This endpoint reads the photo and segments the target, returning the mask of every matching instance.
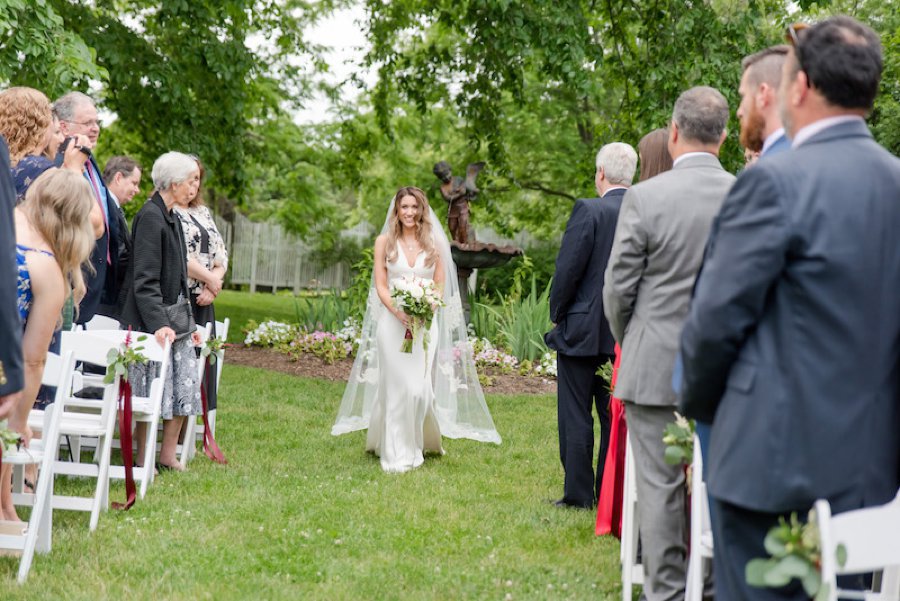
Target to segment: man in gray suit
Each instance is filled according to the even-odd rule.
[[[710,226],[735,178],[721,167],[717,155],[725,137],[729,111],[726,99],[714,88],[697,87],[684,92],[676,102],[669,130],[669,151],[674,161],[672,170],[635,185],[624,197],[603,289],[603,303],[612,333],[623,349],[615,393],[624,401],[631,444],[635,458],[640,532],[645,573],[644,598],[651,600],[676,600],[684,597],[686,562],[685,480],[681,467],[665,464],[662,437],[665,426],[674,420],[673,412],[677,401],[672,385],[672,373],[680,334]]]
[[[707,489],[712,500],[717,594],[726,599],[807,599],[798,580],[781,589],[749,589],[743,574],[749,559],[767,556],[763,539],[779,518],[795,511],[803,518],[817,498],[828,498],[835,513],[888,502],[900,487],[900,281],[900,161],[873,141],[864,121],[878,91],[883,58],[877,34],[849,17],[833,17],[806,29],[794,25],[789,31],[793,47],[785,62],[780,92],[783,122],[793,144],[792,151],[761,161],[741,175],[722,207],[717,236],[709,252],[682,335],[684,375],[681,404],[686,415],[712,422]]]

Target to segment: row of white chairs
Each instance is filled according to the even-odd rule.
[[[21,554],[17,579],[21,584],[27,577],[35,552],[50,552],[53,509],[90,512],[89,528],[92,532],[98,525],[100,513],[109,507],[110,479],[125,479],[125,466],[110,464],[116,435],[120,379],[117,375],[111,384],[102,384],[102,377],[76,371],[76,364],[87,364],[105,367],[110,349],[119,348],[129,333],[116,329],[97,329],[98,323],[91,323],[85,331],[62,332],[61,355],[49,354],[44,368],[43,384],[57,387],[54,402],[44,411],[34,410],[29,417],[29,427],[41,433],[41,438],[34,438],[29,447],[10,451],[3,455],[3,461],[14,466],[13,500],[16,505],[32,506],[31,515],[25,529],[19,524],[0,523],[0,550]],[[144,498],[155,474],[155,458],[164,380],[158,375],[150,384],[148,396],[132,396],[133,422],[147,424],[143,466],[134,466],[133,474],[140,498]],[[171,358],[170,343],[160,346],[152,334],[131,332],[132,344],[143,346],[141,352],[151,361],[160,363],[160,374],[166,374]],[[85,497],[54,494],[54,479],[57,474],[95,479],[92,495]],[[195,455],[197,420],[190,420],[180,451],[180,461],[187,462]],[[30,493],[24,491],[24,466],[40,465],[40,473],[35,489]],[[87,385],[100,385],[103,391],[102,399],[87,399],[74,396]],[[81,461],[85,438],[93,443],[93,461]],[[59,460],[60,442],[64,436],[68,443],[70,460]],[[227,320],[217,325],[217,335],[224,339],[230,324]],[[206,361],[198,361],[198,374],[202,381]],[[215,366],[220,378],[222,363],[220,359]],[[202,337],[206,336],[208,328],[198,327]]]
[[[885,505],[856,510],[833,515],[828,500],[820,499],[814,505],[822,552],[822,586],[826,587],[828,601],[843,599],[863,599],[869,601],[900,601],[900,490],[894,500]],[[704,574],[710,570],[714,552],[714,544],[706,485],[703,476],[703,459],[698,439],[695,435],[692,466],[690,544],[685,601],[701,601],[704,589]],[[638,503],[633,452],[627,439],[624,480],[622,539],[620,550],[623,601],[632,600],[633,586],[643,584],[644,570],[639,560],[638,545],[640,523],[637,510]],[[865,573],[876,573],[871,591],[852,591],[840,589],[837,583],[838,576]],[[839,547],[845,562],[838,562]]]

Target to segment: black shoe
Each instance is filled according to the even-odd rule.
[[[593,508],[589,505],[574,504],[567,501],[563,498],[560,499],[551,501],[551,504],[558,508],[569,509],[582,509],[587,510]]]

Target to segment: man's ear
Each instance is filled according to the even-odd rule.
[[[762,110],[773,104],[776,100],[777,90],[767,83],[763,82],[760,85],[755,96],[755,101],[757,109]]]

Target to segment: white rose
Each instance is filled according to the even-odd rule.
[[[424,296],[425,292],[422,287],[417,284],[413,284],[409,290],[410,295],[415,299],[420,299]]]

